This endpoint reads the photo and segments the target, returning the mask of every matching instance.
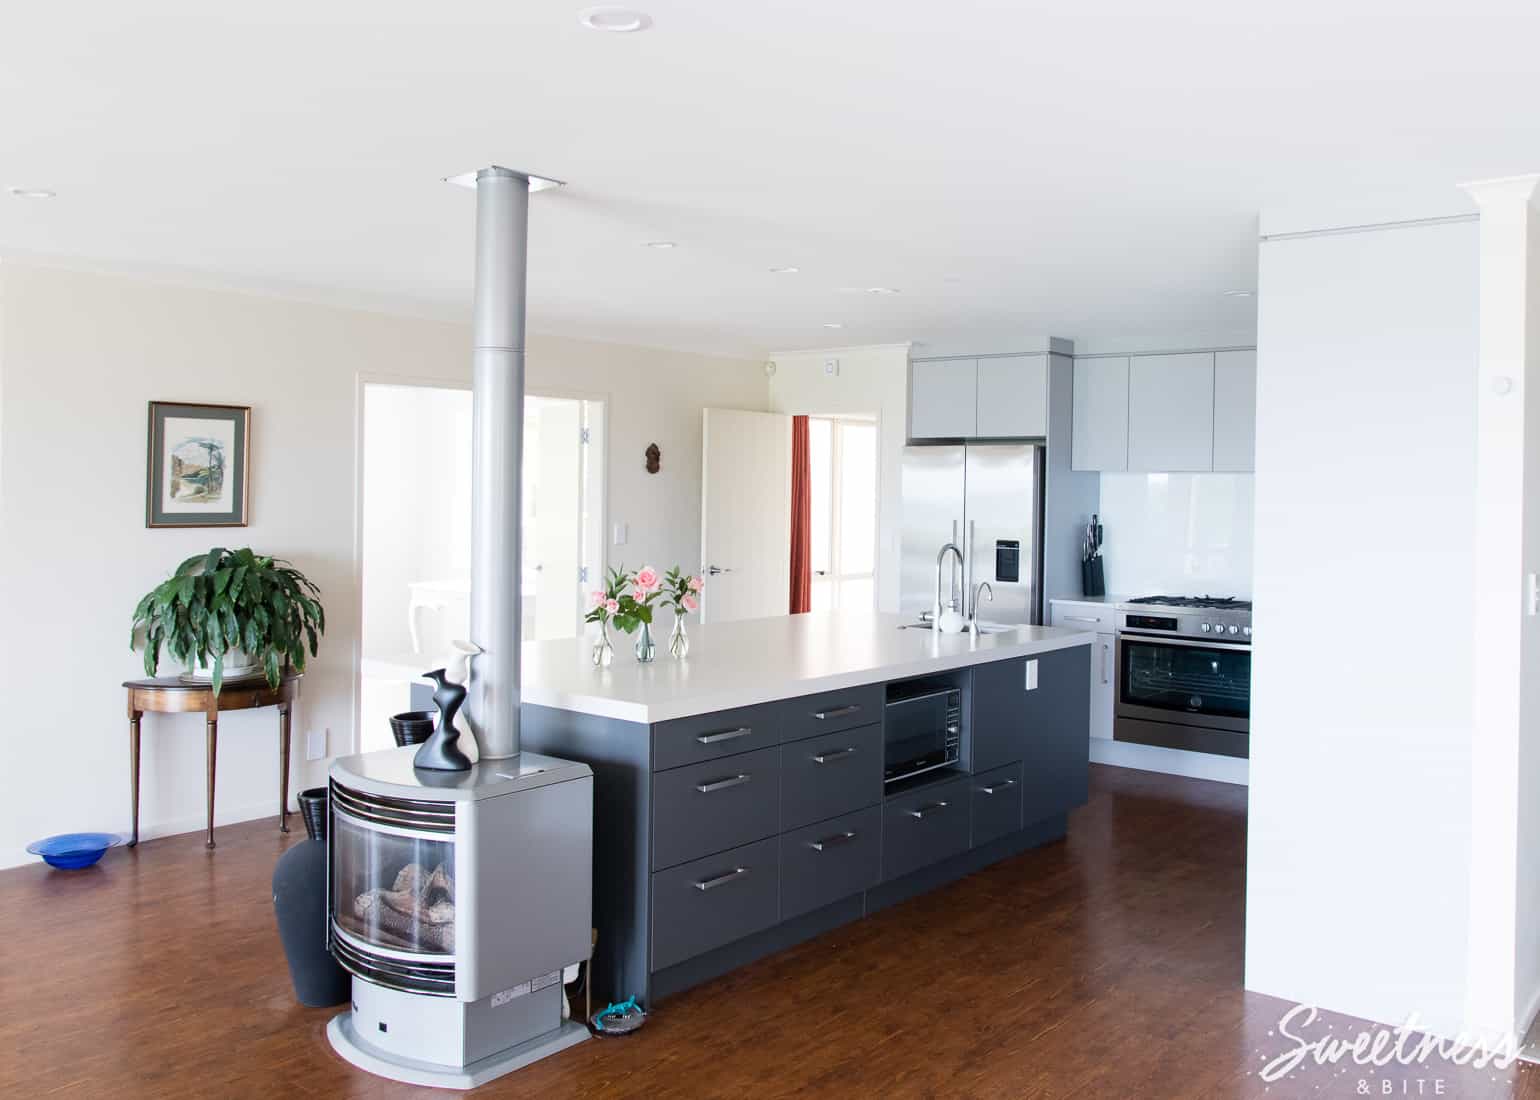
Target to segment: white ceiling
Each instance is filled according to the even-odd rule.
[[[1257,210],[1302,196],[1426,187],[1540,169],[1539,6],[1514,0],[1451,5],[1389,0],[1011,2],[1007,0],[637,0],[656,25],[634,36],[587,31],[576,19],[586,0],[272,1],[242,6],[198,0],[9,4],[0,38],[0,185],[56,189],[53,201],[0,197],[0,250],[447,316],[464,316],[469,302],[473,196],[438,180],[494,161],[571,181],[532,200],[531,328],[614,341],[756,356],[772,350],[917,339],[934,350],[1008,350],[1038,345],[1048,333],[1073,337],[1083,350],[1245,343],[1255,338],[1254,300],[1222,294],[1254,285]],[[885,298],[840,289],[877,285],[901,290]],[[669,252],[640,247],[655,238],[679,242]]]

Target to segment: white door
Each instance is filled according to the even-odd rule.
[[[717,622],[788,614],[790,590],[791,416],[725,409],[705,409],[703,415],[702,528],[702,565],[706,583],[702,603],[702,622]]]
[[[579,584],[582,486],[581,445],[581,402],[574,400],[543,401],[537,409],[538,427],[537,451],[531,464],[539,476],[532,479],[534,526],[534,637],[539,640],[575,637],[579,631],[580,588]]]

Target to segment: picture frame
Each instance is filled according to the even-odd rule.
[[[149,405],[147,445],[146,527],[151,528],[204,527],[242,527],[248,525],[251,406],[152,401]]]

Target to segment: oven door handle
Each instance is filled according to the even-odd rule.
[[[1147,644],[1155,644],[1191,648],[1214,649],[1241,652],[1251,652],[1251,645],[1247,643],[1214,642],[1125,632],[1118,635],[1119,642],[1135,642]]]

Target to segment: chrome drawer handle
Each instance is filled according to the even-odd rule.
[[[705,746],[751,735],[753,731],[751,727],[742,727],[735,729],[697,736],[697,741]]]
[[[809,842],[808,846],[813,850],[821,852],[830,847],[850,842],[858,835],[853,831],[846,832],[829,836],[817,841]]]
[[[991,795],[999,791],[1008,789],[1015,786],[1017,782],[1014,778],[994,785],[980,787],[979,790],[983,793]]]
[[[731,871],[713,878],[697,881],[693,884],[697,889],[703,892],[736,880],[749,873],[750,868],[738,867]]]
[[[947,801],[939,801],[930,805],[916,809],[907,811],[909,815],[917,819],[922,819],[930,813],[937,810],[946,808],[949,804]]]
[[[697,791],[701,793],[710,793],[737,786],[747,783],[751,778],[750,773],[741,773],[735,776],[727,777],[702,783],[696,785]]]
[[[1095,617],[1065,615],[1061,617],[1066,621],[1089,623],[1100,623],[1099,619]]]
[[[833,761],[846,758],[856,753],[857,749],[853,746],[837,750],[815,754],[811,757],[814,762],[821,765]]]
[[[842,717],[859,712],[863,708],[856,704],[842,706],[828,710],[812,712],[812,716],[818,720],[827,720]]]

